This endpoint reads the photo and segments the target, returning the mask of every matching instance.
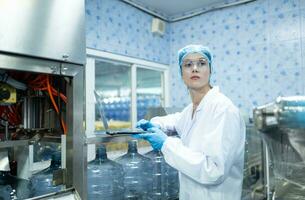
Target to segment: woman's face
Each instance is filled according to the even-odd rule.
[[[209,87],[210,68],[209,65],[208,60],[198,53],[193,53],[186,56],[182,64],[182,77],[184,82],[189,89],[193,89],[195,90],[202,89],[205,87]]]

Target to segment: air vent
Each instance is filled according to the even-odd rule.
[[[161,35],[163,35],[165,31],[165,22],[158,18],[153,18],[152,21],[152,31],[151,29],[152,33],[153,33]]]

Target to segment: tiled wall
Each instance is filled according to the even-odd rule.
[[[152,16],[118,0],[86,0],[87,36],[87,47],[166,64],[170,63],[171,73],[170,81],[171,105],[181,108],[191,102],[180,76],[177,61],[177,50],[185,45],[193,43],[208,45],[215,55],[212,79],[212,85],[219,85],[222,92],[232,99],[235,104],[245,113],[251,115],[253,107],[272,101],[279,95],[295,95],[304,94],[305,54],[305,0],[258,0],[254,2],[206,13],[192,18],[167,25],[165,36],[153,35],[150,30]]]
[[[129,5],[118,0],[86,0],[86,27],[87,47],[114,53],[143,59],[160,63],[167,64],[169,63],[169,47],[170,49],[169,40],[169,28],[167,25],[166,33],[162,36],[156,35],[151,33],[151,22],[153,17]]]
[[[254,2],[207,13],[196,17],[171,24],[171,39],[170,43],[171,51],[170,58],[171,72],[171,105],[184,106],[190,102],[189,98],[185,97],[187,93],[186,89],[177,95],[177,91],[181,91],[182,83],[177,62],[177,53],[178,49],[190,43],[203,44],[209,46],[215,55],[214,60],[214,68],[212,78],[212,85],[219,85],[221,91],[231,98],[236,105],[245,113],[252,114],[252,108],[274,100],[277,96],[284,95],[297,95],[304,94],[305,40],[305,0],[259,0]]]

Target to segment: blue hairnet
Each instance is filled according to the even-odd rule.
[[[204,58],[206,58],[209,64],[210,70],[211,72],[212,62],[212,54],[209,49],[210,48],[200,45],[187,45],[178,51],[179,63],[180,69],[181,69],[184,58],[188,55],[192,53],[197,53],[201,54]]]

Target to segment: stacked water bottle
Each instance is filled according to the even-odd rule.
[[[106,118],[108,119],[124,121],[129,121],[130,119],[130,105],[131,105],[130,101],[130,97],[122,97],[120,98],[110,98],[106,99],[103,101],[104,109],[106,114]],[[147,108],[155,107],[159,107],[161,105],[160,100],[160,96],[156,95],[147,95],[145,96],[139,96],[137,97],[137,101],[138,119],[140,119],[144,118],[147,112]]]
[[[137,118],[139,119],[143,119],[147,113],[148,108],[159,107],[161,104],[160,100],[160,96],[156,95],[148,95],[146,96],[139,96],[137,99]]]
[[[159,200],[178,199],[179,186],[178,176],[178,172],[167,164],[165,162],[161,152],[159,151],[152,151],[146,154],[142,155],[138,153],[136,140],[132,140],[128,142],[128,152],[114,161],[108,159],[105,147],[101,145],[97,150],[96,159],[88,163],[88,199],[94,200],[95,199],[113,199],[118,200],[122,199],[137,200]]]
[[[17,177],[10,174],[10,172],[6,171],[0,171],[0,200],[8,200],[25,199],[30,197],[30,192],[29,181]]]
[[[53,186],[52,182],[53,180],[53,172],[60,168],[61,161],[60,160],[60,152],[56,152],[52,154],[51,166],[46,169],[34,174],[30,177],[30,181],[25,179],[22,179],[12,175],[10,172],[4,171],[0,171],[0,200],[6,200],[25,199],[46,194],[60,191],[63,187],[62,185],[58,186]]]
[[[51,165],[47,168],[37,173],[32,175],[30,179],[31,191],[31,195],[32,197],[39,196],[47,194],[61,191],[65,187],[62,185],[54,185],[53,182],[53,173],[61,168],[61,152],[57,151],[52,154],[51,163]]]
[[[96,159],[88,163],[88,199],[93,200],[101,199],[114,200],[121,200],[125,199],[134,200],[159,200],[178,199],[179,188],[178,173],[175,169],[166,164],[161,152],[159,151],[152,151],[142,155],[138,153],[136,140],[132,140],[128,142],[128,152],[114,161],[107,158],[106,148],[102,145],[96,150]],[[31,194],[27,196],[33,197],[55,192],[57,192],[63,189],[63,185],[57,186],[53,185],[53,172],[60,169],[61,163],[60,152],[53,153],[50,167],[32,176],[30,180],[31,190]],[[0,187],[0,190],[4,200],[12,195],[12,189],[8,186]],[[0,184],[4,186],[6,184]]]
[[[123,97],[121,98],[112,98],[104,99],[103,103],[106,116],[107,119],[117,120],[124,121],[129,121],[130,119],[130,97]]]

